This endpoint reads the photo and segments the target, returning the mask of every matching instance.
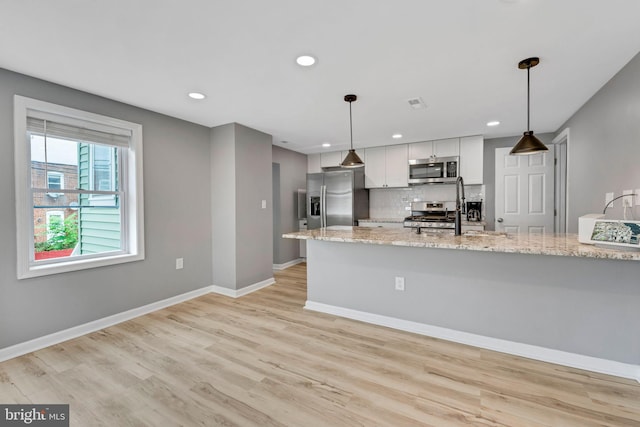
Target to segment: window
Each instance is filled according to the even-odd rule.
[[[142,127],[136,124],[15,95],[14,101],[17,219],[18,275],[19,279],[139,260],[144,259],[143,232],[142,174]]]
[[[47,188],[50,190],[64,189],[64,174],[60,172],[51,171],[47,171]],[[46,194],[51,197],[60,197],[61,193],[54,192],[50,192]]]
[[[87,175],[89,178],[89,188],[96,190],[115,193],[116,187],[116,154],[117,150],[112,147],[97,145],[91,145],[89,150],[88,171]],[[115,194],[98,194],[94,193],[89,196],[93,205],[108,206],[114,206],[116,202],[115,198]]]

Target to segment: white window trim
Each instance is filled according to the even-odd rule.
[[[142,126],[137,124],[42,101],[21,96],[14,95],[14,151],[15,173],[17,240],[17,278],[21,279],[61,273],[142,260],[144,259],[143,166],[142,139]],[[124,129],[131,132],[131,141],[127,151],[127,161],[123,163],[123,171],[127,173],[126,188],[127,200],[122,201],[123,217],[123,226],[128,232],[122,234],[124,253],[109,254],[40,265],[33,262],[33,224],[31,183],[30,146],[27,140],[27,116],[29,112],[51,113],[67,118],[71,121],[89,122],[99,128],[104,125]]]

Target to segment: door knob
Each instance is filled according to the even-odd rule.
[[[503,222],[503,218],[499,218],[498,217],[497,222],[502,223]]]

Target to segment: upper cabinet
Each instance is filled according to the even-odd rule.
[[[317,173],[322,172],[321,167],[321,157],[320,153],[315,153],[317,154],[308,154],[307,157],[307,173]]]
[[[307,173],[321,173],[323,168],[339,167],[349,151],[334,151],[332,152],[325,152],[307,155]],[[356,152],[360,158],[364,158],[364,150],[356,150]]]
[[[321,168],[334,167],[339,167],[343,159],[339,150],[334,152],[324,152],[320,154],[321,164]]]
[[[408,148],[406,144],[389,146],[370,148],[365,149],[365,188],[373,188],[408,187]]]
[[[438,140],[370,148],[355,150],[358,155],[365,163],[365,188],[379,188],[408,187],[408,160],[429,158],[430,156],[443,157],[459,156],[460,168],[460,174],[464,179],[465,184],[483,184],[483,170],[484,144],[483,135]],[[308,168],[307,173],[321,173],[323,168],[338,167],[349,152],[345,150],[312,154],[307,155]]]
[[[459,156],[460,151],[459,144],[459,138],[449,138],[451,139],[446,139],[413,143],[408,144],[408,159],[424,159],[432,156],[439,157]]]
[[[479,135],[460,138],[460,174],[464,180],[465,185],[472,184],[483,184],[483,170],[484,148],[484,143],[483,136]]]

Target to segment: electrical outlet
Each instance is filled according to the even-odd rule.
[[[405,278],[403,277],[395,277],[395,290],[400,291],[404,291],[405,289]]]
[[[176,258],[176,269],[183,269],[183,258]]]
[[[639,188],[635,190],[636,197],[635,195],[634,199],[635,197],[635,204],[636,206],[640,206],[640,188]]]
[[[609,192],[605,194],[605,206],[614,199],[614,194],[613,192]],[[614,206],[614,202],[607,206],[609,206],[609,208],[613,208]]]
[[[633,198],[632,193],[633,195],[633,190],[623,190],[622,195],[628,195],[622,198],[623,202],[623,207],[632,207],[633,205]]]

